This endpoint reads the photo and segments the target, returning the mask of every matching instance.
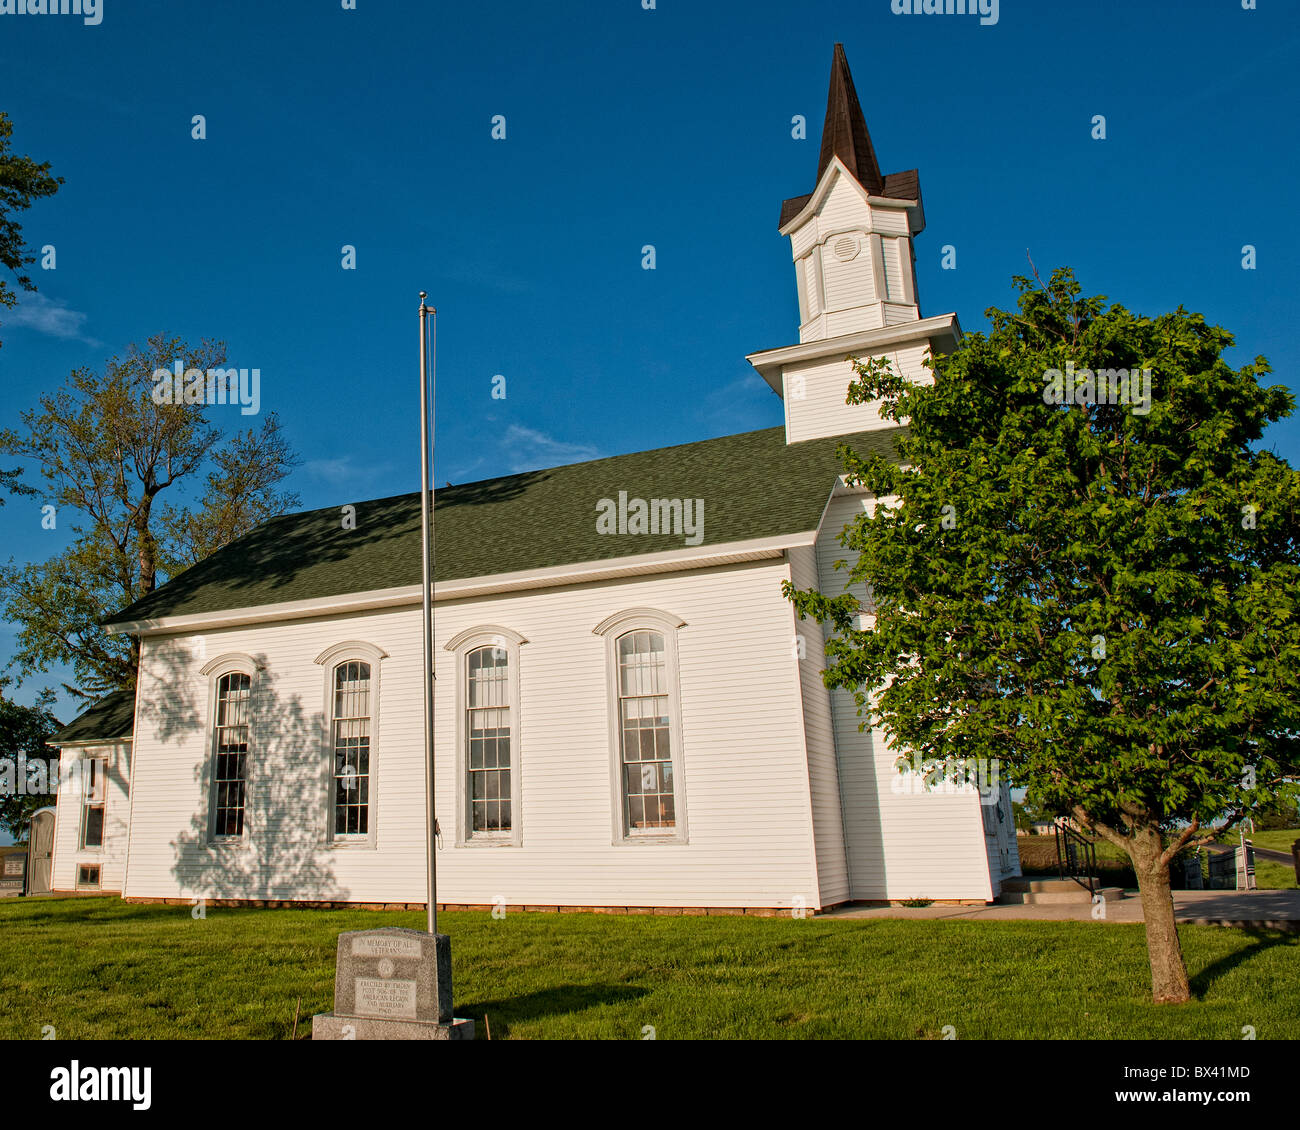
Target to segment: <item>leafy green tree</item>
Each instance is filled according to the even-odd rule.
[[[297,496],[280,488],[297,461],[274,413],[265,415],[259,427],[226,432],[219,414],[238,410],[195,403],[155,403],[153,374],[180,362],[183,370],[222,368],[225,346],[206,340],[197,346],[159,334],[107,362],[102,374],[86,368],[75,370],[58,390],[40,397],[39,409],[23,413],[23,431],[0,431],[0,452],[34,461],[59,524],[70,511],[73,545],[44,563],[0,568],[0,597],[8,619],[18,625],[18,650],[12,664],[23,676],[57,663],[72,665],[77,683],[64,689],[88,699],[134,684],[139,641],[103,632],[104,619],[152,591],[161,583],[264,521],[299,504]]]
[[[11,493],[21,495],[34,496],[37,492],[21,481],[21,469],[14,469],[10,470],[0,470],[0,489],[9,491]],[[4,505],[5,499],[0,494],[0,506]]]
[[[1222,358],[1233,337],[1185,310],[1148,318],[1082,293],[1070,270],[1058,270],[1045,287],[1017,277],[1018,311],[989,310],[990,333],[968,335],[953,354],[935,359],[933,383],[903,381],[880,359],[857,363],[848,402],[880,401],[882,417],[901,423],[897,462],[843,451],[849,478],[881,500],[845,530],[846,568],[871,601],[785,589],[800,613],[831,625],[826,683],[854,691],[864,722],[882,726],[900,754],[945,764],[956,778],[966,758],[998,759],[1013,786],[1025,787],[1047,811],[1066,812],[1129,854],[1139,883],[1156,1002],[1185,1002],[1190,993],[1170,896],[1169,862],[1184,845],[1212,840],[1218,828],[1277,795],[1300,773],[1297,721],[1300,716],[1300,541],[1296,538],[1300,477],[1283,459],[1257,447],[1265,427],[1293,411],[1291,393],[1258,380],[1270,371],[1263,357],[1234,371]],[[1118,375],[1091,404],[1085,384],[1071,403],[1048,403],[1067,364],[1082,370],[1151,370],[1151,398],[1119,396]]]
[[[1027,795],[1023,802],[1012,802],[1016,828],[1026,831],[1031,831],[1034,825],[1044,822],[1050,822],[1054,818],[1051,814],[1044,811]]]
[[[25,267],[35,261],[35,255],[24,245],[21,226],[15,218],[15,213],[25,210],[37,199],[55,195],[64,178],[49,175],[50,162],[38,163],[30,158],[11,153],[12,124],[7,115],[0,111],[0,262],[14,274],[18,287],[29,292],[36,289],[31,277],[25,273]],[[16,304],[17,296],[9,287],[4,278],[0,277],[0,306],[11,308]]]
[[[53,699],[52,692],[43,692],[33,707],[22,706],[4,697],[5,680],[0,680],[0,826],[18,841],[25,837],[31,813],[50,804],[58,781],[46,772],[49,793],[27,793],[18,789],[17,774],[23,758],[29,764],[39,758],[47,764],[59,757],[58,751],[45,743],[62,726],[49,709]]]
[[[1273,830],[1300,829],[1300,788],[1289,792],[1282,792],[1269,803],[1250,814],[1256,828],[1260,830]]]
[[[0,262],[12,272],[20,289],[34,291],[36,287],[30,276],[25,273],[26,266],[35,261],[35,255],[24,245],[21,226],[15,217],[15,213],[28,209],[36,199],[55,195],[64,178],[51,176],[49,163],[36,163],[30,158],[11,153],[12,124],[6,114],[0,111]],[[16,494],[33,494],[32,489],[21,483],[19,470],[0,470],[0,487]],[[4,277],[0,277],[0,307],[12,308],[18,299]],[[0,506],[5,500],[0,495]]]

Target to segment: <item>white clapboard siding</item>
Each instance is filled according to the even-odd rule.
[[[870,264],[871,242],[864,231],[859,230],[829,236],[822,248],[822,260],[827,311],[839,311],[863,307],[877,301],[874,274]],[[840,258],[839,251],[841,243],[852,257],[846,260]],[[860,328],[869,328],[870,319],[863,317]]]
[[[56,891],[74,891],[78,868],[82,864],[101,866],[100,890],[122,892],[125,878],[129,815],[129,789],[132,743],[125,741],[80,747],[68,746],[61,751],[60,770],[63,781],[57,794],[55,835],[50,888]],[[103,842],[100,849],[81,848],[81,824],[83,797],[80,773],[72,774],[69,767],[75,760],[101,758],[106,762],[104,800],[105,804]]]
[[[869,305],[852,307],[848,309],[828,310],[822,322],[825,337],[829,339],[870,329],[877,329],[885,326],[884,305],[880,301]]]
[[[794,265],[799,275],[797,282],[802,289],[803,299],[806,303],[806,309],[801,307],[800,316],[802,321],[809,321],[817,318],[824,312],[824,304],[822,296],[822,285],[819,273],[816,251]]]
[[[877,233],[910,237],[910,230],[907,213],[904,208],[893,208],[877,205],[871,208],[871,220],[872,230]]]
[[[819,240],[824,240],[828,234],[856,228],[868,228],[871,222],[872,210],[863,198],[862,191],[839,173],[823,201],[816,217]]]
[[[911,288],[911,235],[906,209],[867,204],[860,187],[836,169],[816,210],[790,235],[801,298],[800,342],[822,340],[919,318]],[[813,270],[820,266],[820,286],[815,285]],[[841,247],[853,257],[845,258],[836,252]],[[904,304],[892,308],[887,302]]]
[[[978,794],[972,790],[956,793],[928,792],[914,787],[895,769],[896,753],[887,747],[885,735],[877,729],[862,730],[855,700],[849,691],[837,690],[831,693],[832,716],[838,759],[851,896],[855,901],[916,898],[989,900],[993,897]],[[866,510],[868,495],[843,494],[831,499],[817,538],[817,563],[822,593],[833,596],[846,592],[849,571],[833,568],[837,560],[853,561],[855,556],[838,542],[838,535],[855,515]],[[853,585],[853,591],[865,602],[866,590]]]
[[[849,899],[849,885],[830,696],[821,675],[826,663],[823,629],[815,619],[796,620],[796,632],[803,642],[802,655],[798,662],[814,826],[814,838],[821,905],[833,905]],[[816,557],[813,547],[798,547],[790,551],[791,578],[798,589],[807,590],[819,588]]]
[[[986,851],[995,895],[1001,892],[1001,880],[1019,874],[1020,866],[1014,820],[1014,812],[1009,785],[999,775],[997,790],[990,789],[988,795],[982,798],[982,813],[984,822]],[[991,786],[993,780],[985,778]]]
[[[882,246],[885,286],[885,299],[890,302],[901,303],[906,301],[903,279],[903,240],[884,236],[881,241]]]
[[[848,434],[895,426],[893,421],[881,420],[879,402],[852,405],[844,403],[848,389],[856,375],[845,357],[785,365],[783,390],[788,441],[792,443],[819,437]],[[884,354],[901,374],[912,380],[929,382],[934,376],[922,363],[927,353],[926,345],[906,347]]]
[[[815,220],[805,221],[802,226],[790,232],[792,259],[796,262],[808,255],[818,243],[818,229]]]
[[[836,170],[829,189],[815,213],[789,235],[800,289],[807,299],[801,309],[800,341],[807,342],[884,325],[873,262],[874,246],[869,234],[872,212],[858,188]],[[846,240],[852,241],[857,255],[846,261],[836,255],[836,246]]]
[[[792,611],[779,589],[789,565],[775,560],[691,572],[436,604],[438,812],[443,833],[438,865],[440,902],[546,905],[765,906],[818,905],[808,773],[798,679],[790,659]],[[373,902],[422,901],[425,888],[420,616],[418,607],[212,631],[199,638],[145,639],[126,897],[276,898]],[[606,641],[592,631],[606,616],[635,607],[658,608],[687,622],[678,632],[688,843],[615,845]],[[462,630],[492,624],[522,634],[517,753],[521,779],[522,846],[455,846],[457,671],[444,643]],[[323,734],[325,671],[312,661],[324,648],[355,639],[382,649],[377,728],[373,744],[375,845],[327,845],[326,755]],[[205,788],[209,764],[211,679],[198,673],[203,663],[227,652],[254,654],[265,667],[256,684],[263,732],[254,736],[246,842],[235,846],[208,844]]]

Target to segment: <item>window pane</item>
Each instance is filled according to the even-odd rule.
[[[638,630],[624,634],[617,642],[621,753],[625,768],[623,779],[628,831],[652,828],[670,828],[674,826],[673,779],[671,767],[670,717],[665,639],[662,633],[649,630]]]
[[[507,831],[511,829],[510,800],[511,718],[509,656],[508,649],[486,646],[471,651],[466,658],[465,710],[471,832]]]
[[[242,835],[251,699],[251,676],[240,672],[233,672],[220,677],[217,687],[216,720],[213,763],[214,827],[214,835]]]
[[[86,807],[85,847],[102,847],[102,840],[104,813],[104,808],[100,805]]]
[[[369,715],[370,668],[368,664],[356,660],[341,665],[336,669],[335,686],[335,718],[363,718]]]
[[[622,636],[618,642],[618,649],[620,673],[620,695],[645,695],[662,694],[666,692],[665,654],[663,636],[658,632],[638,631]]]
[[[335,790],[335,809],[334,830],[336,835],[364,835],[368,829],[369,774],[370,770],[370,702],[371,668],[367,662],[352,660],[341,664],[335,669],[333,734]]]

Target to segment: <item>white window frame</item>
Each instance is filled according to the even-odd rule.
[[[455,847],[521,847],[523,843],[522,826],[522,754],[520,648],[528,642],[520,633],[501,626],[488,624],[472,627],[454,635],[443,647],[456,657],[456,800]],[[507,652],[508,668],[507,691],[510,714],[510,783],[511,829],[507,832],[473,831],[469,777],[467,710],[468,682],[467,662],[469,654],[485,646],[501,648]]]
[[[635,607],[610,615],[593,629],[593,634],[605,638],[611,783],[612,843],[616,846],[651,844],[685,844],[689,842],[685,777],[686,773],[681,702],[678,632],[687,623],[679,617],[655,608]],[[674,828],[636,831],[627,827],[620,707],[618,639],[634,631],[653,631],[663,635],[665,651],[665,673],[669,703],[669,728],[674,795]]]
[[[219,655],[200,668],[200,673],[209,678],[209,700],[206,735],[207,756],[204,780],[207,817],[206,842],[211,847],[234,847],[251,842],[253,829],[250,820],[250,798],[256,779],[254,755],[257,741],[256,722],[260,675],[266,666],[247,654],[230,652]],[[215,775],[217,767],[216,736],[218,689],[223,676],[236,673],[247,675],[249,679],[249,698],[248,747],[245,757],[243,830],[240,835],[216,835],[216,800]]]
[[[106,836],[107,814],[107,781],[108,757],[101,755],[80,758],[81,764],[79,775],[81,791],[81,809],[78,836],[78,852],[95,855],[102,855]],[[101,813],[100,843],[96,845],[87,845],[86,838],[89,812],[90,808],[99,808]],[[92,790],[86,778],[87,766],[93,764],[98,767],[89,771],[96,779],[98,789]],[[93,794],[97,790],[98,798]]]
[[[322,727],[323,818],[324,842],[331,847],[373,849],[377,843],[380,696],[382,660],[388,658],[388,653],[377,646],[361,640],[349,640],[325,649],[313,661],[324,669]],[[340,834],[335,832],[334,789],[334,688],[336,672],[341,665],[353,661],[367,663],[370,669],[369,712],[369,795],[366,833]]]

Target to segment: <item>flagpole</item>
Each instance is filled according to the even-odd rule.
[[[432,476],[433,450],[432,410],[434,389],[436,385],[436,359],[431,382],[428,316],[434,315],[434,348],[436,352],[436,308],[426,305],[427,292],[420,292],[419,319],[420,323],[421,509],[422,552],[424,717],[426,774],[427,924],[429,934],[437,934],[435,779],[434,702],[434,679],[433,566],[432,562],[434,502]]]

